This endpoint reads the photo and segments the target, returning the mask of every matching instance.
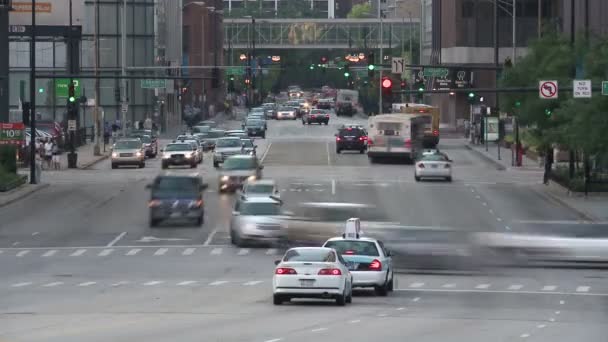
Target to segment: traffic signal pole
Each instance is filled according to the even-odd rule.
[[[381,5],[379,1],[378,6],[378,17],[380,21],[379,43],[380,45],[380,64],[384,64],[383,49],[383,25]],[[383,90],[381,85],[383,74],[382,66],[379,70],[379,80],[378,84],[379,100],[379,107],[378,114],[383,114],[383,101],[382,96]]]
[[[36,67],[35,55],[36,45],[36,0],[32,0],[31,3],[32,8],[31,23],[32,28],[31,33],[30,49],[29,53],[30,61],[30,78],[29,82],[30,90],[30,133],[30,184],[37,184],[36,173],[36,143],[35,139],[36,135],[36,99],[35,95]]]

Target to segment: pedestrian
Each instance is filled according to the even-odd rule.
[[[61,168],[60,157],[59,152],[59,148],[57,143],[54,138],[52,141],[52,160],[53,168],[56,170],[60,170]]]
[[[546,152],[545,159],[544,171],[543,182],[547,186],[551,177],[552,167],[553,161],[554,163],[553,152],[553,148],[548,148]]]
[[[52,158],[52,143],[50,139],[47,139],[44,145],[44,159],[48,168],[50,169],[51,168]]]

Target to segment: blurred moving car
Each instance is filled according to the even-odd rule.
[[[320,109],[324,109],[328,110],[331,109],[334,100],[329,98],[323,98],[318,100],[316,106]]]
[[[433,153],[431,154],[423,154],[421,158],[415,163],[415,180],[419,181],[424,178],[438,179],[444,179],[449,182],[452,182],[452,161],[443,154]]]
[[[265,110],[265,117],[268,119],[276,119],[276,115],[277,113],[276,108],[276,104],[274,103],[263,103],[262,106]]]
[[[337,134],[335,134],[336,138],[336,153],[340,154],[342,151],[349,150],[359,151],[362,155],[367,149],[367,136],[365,130],[361,128],[355,127],[347,127],[339,129]]]
[[[216,126],[218,126],[216,122],[212,120],[204,120],[199,122],[198,122],[196,126],[208,126],[212,128],[213,129],[218,127]]]
[[[148,204],[149,210],[149,223],[150,227],[157,227],[162,221],[171,220],[194,220],[197,226],[203,225],[205,212],[204,208],[203,192],[208,186],[198,174],[187,175],[181,174],[164,174],[156,177],[152,183],[146,186],[151,192]]]
[[[294,298],[308,298],[331,299],[335,300],[337,305],[342,306],[352,302],[352,290],[353,276],[345,265],[345,260],[334,249],[321,247],[299,247],[290,249],[286,252],[282,259],[275,262],[276,266],[273,281],[273,304],[279,305]]]
[[[287,119],[296,120],[297,116],[296,109],[293,107],[281,106],[277,111],[277,120],[283,120]]]
[[[196,168],[197,164],[196,155],[197,154],[196,147],[189,143],[171,143],[166,146],[164,150],[162,150],[163,154],[161,164],[161,169],[166,169],[170,166],[176,166],[187,165],[192,168]]]
[[[236,200],[230,223],[230,235],[232,244],[239,246],[254,243],[275,243],[280,241],[284,236],[283,224],[281,222],[282,213],[281,211],[282,203],[278,198],[250,196],[242,195]]]
[[[256,136],[260,136],[258,137],[265,138],[266,136],[266,129],[265,124],[262,120],[254,119],[248,119],[245,124],[244,128],[247,133],[248,137]]]
[[[310,125],[312,123],[323,124],[328,125],[330,119],[330,115],[324,110],[320,109],[311,109],[310,111],[302,116],[302,125],[306,124]]]
[[[229,191],[233,191],[241,188],[246,181],[254,181],[262,178],[262,173],[263,165],[260,164],[256,156],[246,155],[237,155],[226,158],[219,172],[219,185],[218,187],[220,192]]]
[[[186,139],[181,139],[173,142],[186,143],[188,143],[193,145],[195,149],[196,152],[195,157],[197,163],[200,164],[203,162],[203,150],[201,145],[198,139],[194,136],[188,136],[188,138]]]
[[[244,184],[242,191],[242,195],[249,197],[269,197],[280,198],[280,192],[277,186],[275,181],[270,179],[260,179],[262,180],[249,181]]]
[[[212,128],[212,127],[207,125],[203,126],[198,126],[198,125],[192,127],[191,131],[193,135],[197,133],[208,133]]]
[[[143,144],[145,152],[146,157],[154,158],[157,156],[158,152],[157,147],[158,149],[157,143],[153,142],[152,138],[148,135],[139,135],[137,136],[132,136],[133,138],[137,138],[141,140]]]
[[[246,138],[245,139],[241,139],[243,149],[243,153],[251,155],[256,155],[257,153],[257,145],[255,145],[252,139]]]
[[[214,150],[216,143],[217,139],[222,138],[226,135],[224,130],[216,129],[212,129],[207,133],[206,137],[202,139],[202,145],[203,151],[207,151]]]
[[[213,166],[217,167],[227,159],[228,157],[243,153],[244,151],[243,144],[240,137],[226,137],[217,139],[215,146],[213,158]]]
[[[125,140],[120,140],[115,143],[112,148],[111,161],[111,168],[115,169],[120,166],[127,165],[136,166],[140,168],[145,167],[145,152],[143,144],[140,139],[123,139]]]

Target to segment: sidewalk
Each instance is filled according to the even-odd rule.
[[[102,140],[100,143],[100,148],[101,156],[95,156],[93,152],[94,152],[95,143],[89,143],[85,145],[78,147],[76,151],[78,155],[77,163],[78,169],[86,169],[94,165],[99,162],[108,158],[110,154],[110,150],[111,144],[106,144],[104,153],[104,145]],[[68,152],[65,152],[60,155],[61,166],[62,170],[67,168],[68,163],[67,158]]]
[[[476,145],[465,139],[465,146],[476,153],[481,157],[492,164],[496,165],[497,169],[502,170],[512,169],[513,170],[525,170],[542,171],[543,169],[537,161],[531,159],[524,155],[522,159],[522,167],[513,166],[513,158],[511,149],[500,147],[500,161],[498,158],[498,147],[496,143],[492,142],[488,142],[488,152],[484,144]]]
[[[27,183],[17,188],[7,192],[0,193],[0,207],[4,207],[30,195],[49,186],[49,184],[29,184]]]

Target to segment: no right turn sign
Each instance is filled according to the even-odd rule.
[[[540,81],[539,84],[539,97],[542,99],[557,99],[558,97],[558,81],[556,80],[546,80],[544,81]]]

